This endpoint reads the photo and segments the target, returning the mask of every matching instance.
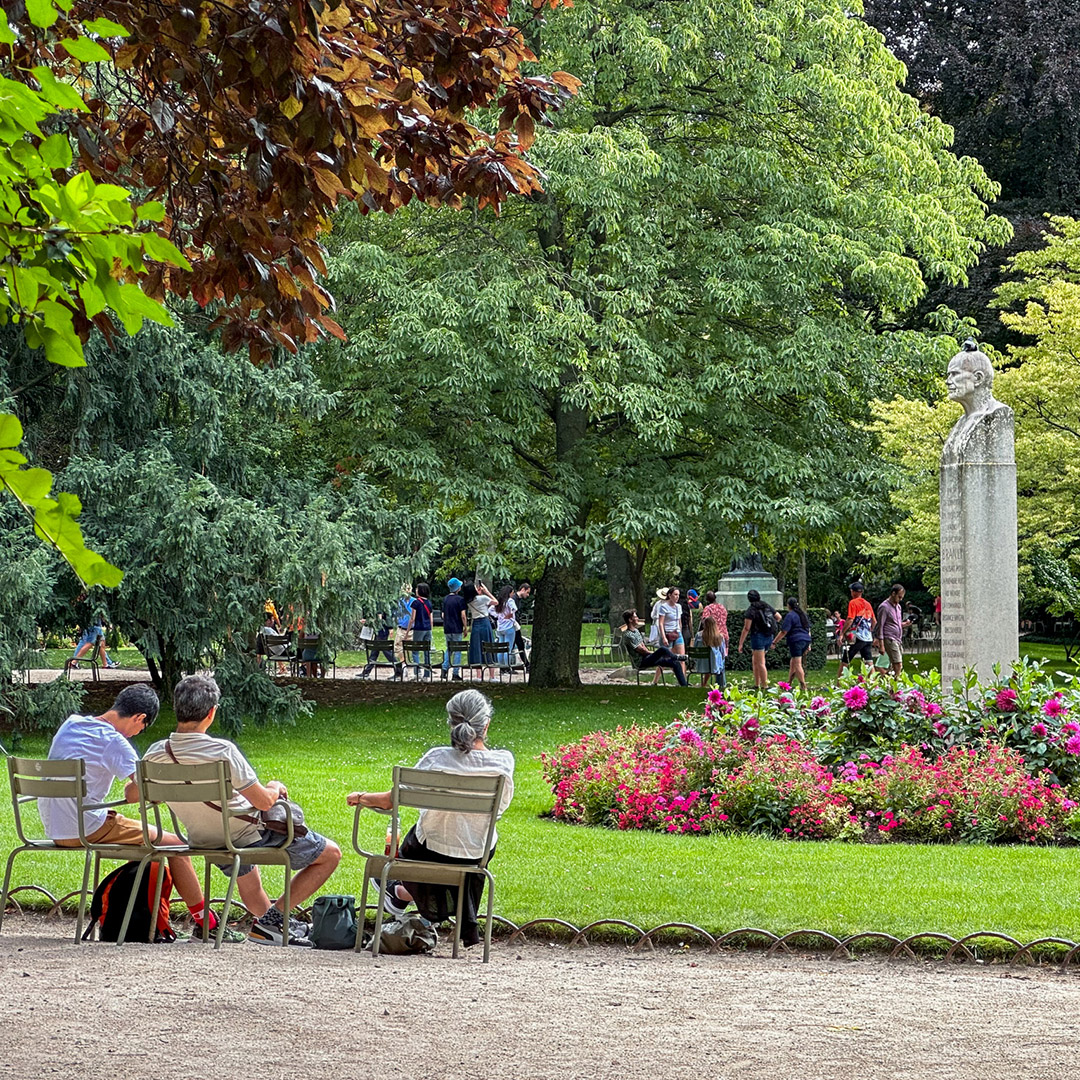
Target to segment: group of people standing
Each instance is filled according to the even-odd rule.
[[[864,598],[864,583],[856,578],[849,585],[850,597],[846,619],[837,621],[837,636],[842,648],[837,677],[843,674],[844,668],[861,659],[866,667],[873,670],[874,664],[873,649],[876,648],[895,678],[900,676],[903,665],[903,649],[902,644],[904,633],[913,623],[914,617],[905,619],[904,599],[905,587],[899,584],[893,585],[888,596],[876,609]]]
[[[499,641],[509,645],[505,663],[510,664],[516,652],[524,669],[528,671],[528,655],[519,617],[521,607],[531,594],[531,584],[526,581],[515,585],[505,585],[494,594],[480,581],[464,581],[452,576],[447,582],[447,594],[442,605],[442,623],[446,647],[440,670],[442,679],[462,680],[462,658],[466,656],[466,665],[474,669],[474,677],[482,678],[485,666],[483,644]],[[434,620],[430,584],[420,581],[414,588],[410,583],[403,584],[395,613],[395,627],[393,633],[394,681],[404,681],[406,670],[406,642],[412,643],[411,656],[414,681],[431,680],[433,676],[430,645]],[[358,677],[367,678],[376,665],[370,661]]]

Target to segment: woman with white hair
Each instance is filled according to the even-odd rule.
[[[465,689],[451,697],[446,705],[451,745],[432,748],[419,759],[415,768],[471,775],[502,775],[506,777],[499,817],[505,812],[513,796],[514,757],[510,751],[489,748],[485,743],[492,714],[491,700],[475,689]],[[399,855],[404,859],[455,864],[472,864],[483,856],[486,831],[479,816],[425,809],[400,844]],[[390,880],[382,900],[385,911],[399,917],[414,901],[421,915],[434,922],[444,922],[456,912],[456,888],[433,884]],[[465,892],[461,939],[466,946],[480,942],[477,918],[485,881],[482,875],[470,875]],[[349,806],[390,809],[392,805],[391,791],[375,793],[352,792],[346,799]],[[377,891],[379,883],[372,879]]]

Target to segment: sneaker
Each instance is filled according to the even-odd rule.
[[[276,945],[281,946],[283,937],[283,928],[264,921],[265,917],[255,921],[247,936],[248,940],[258,944]],[[289,928],[289,946],[312,948],[313,944],[307,936],[306,931],[306,925],[291,918]]]
[[[411,901],[402,901],[396,895],[396,887],[399,882],[392,880],[387,882],[387,891],[382,897],[382,905],[385,912],[393,916],[400,918],[407,910]],[[376,877],[370,877],[370,884],[376,895],[380,893],[381,884],[380,879]]]
[[[460,671],[454,673],[452,677],[452,681],[462,681],[462,676]]]
[[[121,664],[117,661],[111,660],[106,663],[106,667],[110,669],[115,669],[120,668]]]
[[[216,941],[216,929],[212,930],[208,941],[204,940],[201,926],[190,933],[178,934],[178,939],[191,943],[205,943],[213,945]],[[248,941],[248,935],[231,927],[226,926],[223,933],[222,944],[239,944]]]

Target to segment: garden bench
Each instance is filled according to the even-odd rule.
[[[366,653],[366,664],[371,666],[374,678],[377,682],[379,668],[389,668],[392,672],[395,667],[393,649],[393,642],[389,640],[375,640],[363,642]]]

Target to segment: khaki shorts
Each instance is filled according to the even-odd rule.
[[[882,643],[885,652],[893,665],[902,663],[902,650],[900,641],[893,639],[883,639]]]
[[[97,844],[139,845],[143,843],[142,827],[140,823],[110,810],[103,825],[87,836],[88,842]],[[77,848],[83,845],[78,838],[53,841],[58,847]]]

